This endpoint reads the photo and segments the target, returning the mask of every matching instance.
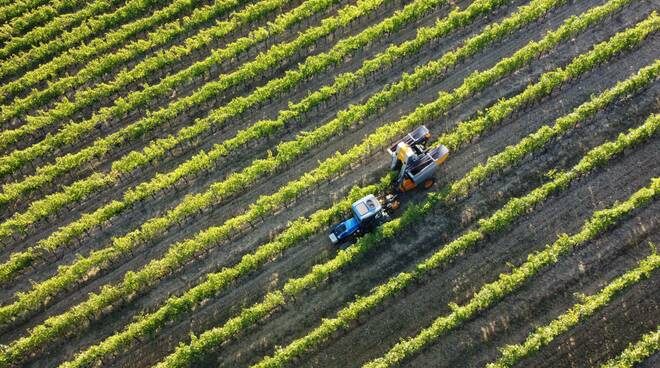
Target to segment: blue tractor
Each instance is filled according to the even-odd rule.
[[[403,193],[421,186],[427,189],[434,185],[436,169],[447,159],[449,151],[443,144],[436,147],[426,147],[431,134],[426,126],[421,126],[390,146],[387,150],[391,157],[390,169],[397,173],[392,189],[393,193],[387,195],[381,200],[370,194],[352,204],[353,217],[332,227],[329,237],[333,244],[341,244],[365,233],[390,220],[391,214],[399,205],[397,198],[399,193]]]
[[[342,244],[351,240],[365,233],[390,220],[390,216],[389,211],[393,211],[398,205],[395,195],[391,194],[386,196],[383,203],[377,198],[372,193],[352,203],[352,217],[332,227],[329,237],[333,244]]]

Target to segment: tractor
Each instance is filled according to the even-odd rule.
[[[352,217],[332,227],[329,237],[333,244],[341,244],[372,230],[391,219],[392,212],[398,208],[399,204],[398,198],[400,194],[421,186],[426,189],[430,188],[435,182],[434,174],[437,169],[448,157],[449,150],[443,144],[433,148],[427,148],[427,144],[430,137],[430,132],[425,126],[421,126],[390,146],[387,150],[391,157],[390,170],[397,172],[397,176],[393,183],[392,192],[379,199],[371,193],[352,204]]]
[[[398,205],[395,195],[392,194],[385,196],[383,203],[377,198],[373,194],[369,194],[353,203],[351,207],[353,216],[350,218],[332,227],[329,237],[333,244],[343,244],[363,234],[372,230],[391,219],[390,214]]]

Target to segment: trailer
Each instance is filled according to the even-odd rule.
[[[395,189],[401,192],[405,192],[413,189],[421,185],[428,190],[435,182],[435,173],[439,166],[445,162],[448,156],[449,152],[448,148],[441,144],[436,147],[431,148],[427,148],[427,143],[430,138],[430,134],[427,127],[421,126],[398,141],[389,147],[388,152],[391,157],[391,170],[399,172],[394,183]]]

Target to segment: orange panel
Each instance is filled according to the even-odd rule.
[[[436,162],[439,166],[440,165],[445,162],[448,156],[448,153],[444,155],[437,159]]]
[[[405,192],[415,188],[416,186],[414,182],[411,179],[405,178],[400,187],[401,190]]]

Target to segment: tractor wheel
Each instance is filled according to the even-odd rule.
[[[435,181],[434,179],[428,179],[424,181],[423,185],[425,189],[428,189],[432,187]]]

